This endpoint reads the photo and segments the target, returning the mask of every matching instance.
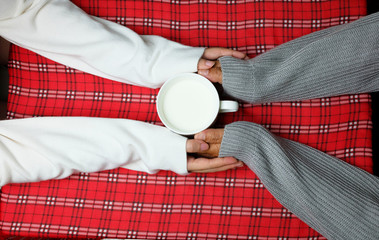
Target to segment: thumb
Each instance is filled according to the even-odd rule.
[[[201,58],[198,63],[198,67],[197,65],[198,70],[206,69],[210,69],[211,68],[215,65],[216,62],[215,61],[211,61],[203,58]]]
[[[222,84],[222,72],[220,68],[213,68],[209,69],[203,69],[198,71],[198,75],[199,74],[205,77],[211,81],[211,82],[218,83]]]
[[[201,140],[195,139],[188,139],[186,143],[186,149],[187,153],[199,153],[203,151],[205,151],[209,149],[209,145],[205,142]]]

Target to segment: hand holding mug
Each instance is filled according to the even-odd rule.
[[[208,148],[203,147],[198,153],[200,155],[206,157],[217,157],[219,154],[220,148],[224,133],[224,129],[207,129],[199,133],[194,136],[194,139],[200,141],[203,145],[204,143],[208,144]]]
[[[210,69],[215,64],[215,60],[216,60],[221,57],[226,56],[230,56],[241,59],[248,59],[248,58],[245,53],[230,49],[218,47],[209,47],[211,48],[206,48],[201,58],[198,63],[198,67],[197,65],[198,71],[203,70]]]
[[[211,68],[207,69],[198,70],[198,74],[199,74],[205,77],[212,82],[222,84],[222,71],[220,62],[217,60]]]

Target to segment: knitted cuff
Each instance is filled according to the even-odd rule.
[[[254,136],[259,136],[259,134],[255,134],[260,126],[254,123],[248,122],[238,121],[240,122],[235,122],[227,125],[225,128],[224,134],[220,149],[219,156],[220,157],[232,156],[237,158],[241,160],[246,158],[246,156],[241,156],[249,153],[246,149],[254,152],[254,149],[256,149],[256,141],[261,141]]]
[[[225,93],[233,97],[246,101],[251,101],[252,98],[254,98],[254,93],[250,93],[250,91],[248,95],[246,89],[256,89],[254,85],[253,76],[254,71],[253,67],[249,61],[238,59],[228,56],[219,59],[221,65],[223,77],[223,88]]]

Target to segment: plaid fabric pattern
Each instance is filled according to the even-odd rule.
[[[209,174],[193,174],[182,176],[163,171],[153,175],[122,169],[89,174],[80,173],[66,179],[23,184],[11,184],[1,188],[0,234],[5,235],[39,237],[91,238],[189,239],[325,239],[280,205],[265,188],[252,171],[244,167],[236,170]],[[366,1],[360,0],[259,0],[232,0],[228,1],[204,0],[177,1],[173,0],[148,1],[94,0],[74,0],[76,4],[89,13],[122,24],[142,34],[156,34],[191,46],[222,46],[246,52],[253,57],[289,40],[320,29],[356,20],[366,14]],[[41,116],[81,116],[127,118],[161,125],[155,109],[157,91],[110,81],[63,66],[22,48],[12,46],[9,64],[10,74],[8,119]],[[368,171],[372,172],[371,127],[371,101],[368,93],[295,102],[254,105],[241,103],[239,112],[220,115],[216,127],[235,121],[242,120],[260,123],[276,134],[314,147],[344,160]]]

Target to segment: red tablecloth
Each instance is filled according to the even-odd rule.
[[[240,169],[210,174],[192,174],[184,176],[162,171],[155,175],[121,169],[90,174],[77,174],[65,179],[26,184],[11,184],[1,188],[0,213],[0,235],[89,238],[194,239],[324,239],[320,235],[279,204],[265,188],[252,171],[245,167]],[[238,49],[253,57],[291,39],[328,27],[353,21],[366,14],[366,0],[232,0],[228,1],[198,0],[177,1],[173,0],[150,1],[92,0],[74,0],[76,4],[89,13],[124,25],[142,34],[156,34],[191,46],[219,46]],[[8,119],[41,116],[80,116],[126,118],[161,124],[155,109],[156,96],[158,91],[110,81],[63,66],[22,48],[12,46],[9,64],[10,75]],[[368,94],[360,94],[295,102],[254,105],[242,103],[239,112],[222,115],[217,123],[218,127],[237,120],[253,121],[264,125],[274,133],[319,149],[368,171],[372,172],[371,125],[371,101]]]

